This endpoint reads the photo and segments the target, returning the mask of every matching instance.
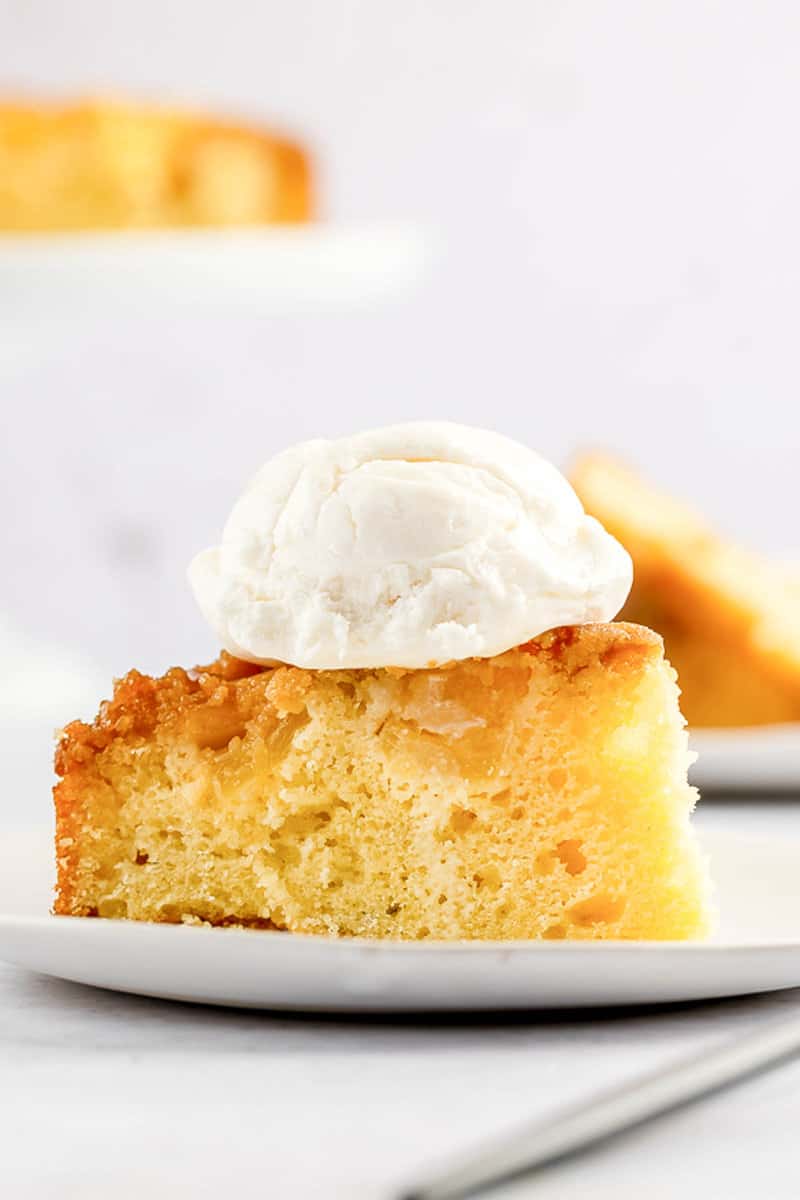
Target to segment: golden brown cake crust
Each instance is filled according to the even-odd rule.
[[[239,715],[250,710],[255,697],[264,697],[276,714],[298,712],[315,672],[288,666],[269,668],[246,663],[223,650],[217,660],[189,671],[175,666],[160,677],[150,677],[134,669],[116,682],[111,699],[103,703],[93,724],[76,720],[64,727],[56,747],[55,772],[62,777],[106,749],[114,739],[146,739],[158,725],[176,722],[201,709],[207,709],[223,728],[227,721],[235,725]],[[662,655],[663,641],[652,629],[632,623],[619,622],[555,628],[518,648],[522,652],[550,662],[552,666],[570,675],[596,660],[617,670],[638,669],[643,658]],[[382,669],[345,672],[356,676],[379,675]],[[394,677],[412,673],[405,669],[389,668]],[[324,672],[334,678],[339,672]]]

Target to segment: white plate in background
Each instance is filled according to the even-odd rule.
[[[399,943],[325,938],[257,931],[143,924],[131,922],[47,916],[51,885],[52,833],[8,832],[0,843],[0,958],[29,969],[79,983],[163,998],[238,1007],[343,1013],[515,1010],[691,1001],[800,986],[800,841],[713,832],[703,834],[718,889],[722,925],[714,939],[705,943],[618,942],[614,943]]]
[[[427,245],[420,231],[410,226],[352,227],[312,223],[307,225],[217,229],[91,232],[82,233],[0,234],[0,320],[20,324],[131,314],[218,312],[259,316],[364,306],[410,289],[422,279],[428,263]]]
[[[691,730],[690,743],[699,756],[690,773],[691,781],[702,790],[721,791],[797,791],[800,796],[800,724]]]

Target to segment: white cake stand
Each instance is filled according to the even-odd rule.
[[[233,229],[97,232],[60,234],[0,234],[0,320],[25,325],[120,316],[133,317],[161,314],[221,313],[264,316],[365,307],[410,290],[422,279],[429,259],[424,238],[418,230],[404,225],[354,227],[320,224]]]

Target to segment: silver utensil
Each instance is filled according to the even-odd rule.
[[[756,1032],[727,1042],[707,1053],[680,1061],[570,1107],[552,1117],[525,1125],[400,1194],[397,1200],[457,1200],[568,1157],[761,1072],[800,1052],[800,1018],[773,1023]]]

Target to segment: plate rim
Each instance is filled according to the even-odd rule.
[[[769,899],[755,924],[732,925],[719,939],[681,941],[621,940],[406,941],[307,934],[282,935],[280,931],[56,916],[46,911],[51,899],[50,828],[43,823],[34,828],[12,828],[4,850],[23,869],[9,872],[6,910],[0,913],[0,960],[42,977],[117,993],[226,1008],[316,1014],[390,1014],[523,1012],[658,1006],[716,1001],[729,997],[800,988],[800,931],[794,917],[800,890],[793,882],[800,838],[725,829],[698,829],[706,853],[732,856],[721,872],[720,900],[735,886],[742,855],[762,851],[752,886],[763,890],[772,862],[781,875],[791,871],[788,893]],[[777,936],[770,936],[770,903],[792,905]],[[14,835],[28,847],[25,856],[14,855]],[[751,902],[745,890],[743,913]]]

